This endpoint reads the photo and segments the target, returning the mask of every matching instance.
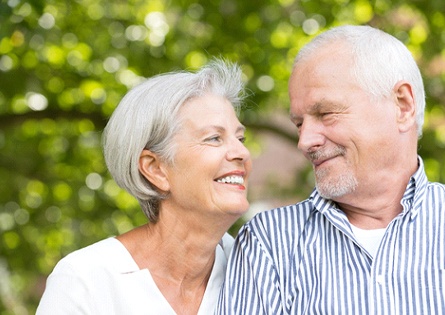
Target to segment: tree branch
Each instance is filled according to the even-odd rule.
[[[22,114],[0,114],[0,129],[4,130],[18,126],[25,122],[26,120],[35,119],[35,120],[50,119],[56,120],[61,119],[72,120],[87,119],[93,122],[97,129],[103,129],[108,121],[108,118],[98,112],[94,112],[86,113],[75,110],[69,111],[54,109],[50,109],[42,111],[32,111]],[[295,144],[297,141],[297,136],[281,127],[276,123],[272,123],[268,120],[263,119],[260,117],[259,119],[243,121],[243,124],[249,129],[255,132],[268,132],[287,140]]]

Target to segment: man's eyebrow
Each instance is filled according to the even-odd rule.
[[[312,114],[316,114],[325,111],[330,111],[341,112],[346,110],[348,107],[344,104],[338,102],[328,101],[323,101],[321,102],[317,102],[311,106],[308,110],[308,113]]]
[[[301,118],[296,117],[298,116],[293,113],[291,111],[290,113],[289,117],[290,115],[290,119],[293,123],[294,122],[300,119]]]
[[[309,112],[318,112],[323,109],[323,108],[327,106],[326,104],[319,102],[315,103],[311,108],[310,106]]]
[[[317,114],[324,111],[333,111],[342,112],[346,110],[347,106],[343,104],[337,102],[329,101],[319,101],[310,106],[306,111],[309,115],[312,115]],[[304,118],[301,116],[299,116],[292,112],[290,112],[290,118],[292,122],[297,122]]]
[[[343,112],[347,110],[349,107],[348,105],[340,102],[326,101],[328,102],[324,102],[317,104],[317,111],[327,110],[339,112]]]
[[[246,131],[246,127],[244,125],[240,125],[236,130],[236,132],[241,132],[239,131],[245,132]]]
[[[313,113],[318,113],[321,111],[329,109],[328,110],[336,109],[340,107],[340,104],[329,101],[324,101],[322,102],[318,102],[313,105],[309,110],[308,112]]]
[[[321,109],[322,109],[324,105],[320,102],[317,102],[312,105],[306,110],[307,113],[312,114],[317,112]],[[299,116],[292,112],[290,112],[290,118],[292,122],[297,121],[302,119],[302,116]]]

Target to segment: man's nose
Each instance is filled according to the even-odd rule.
[[[319,147],[324,145],[326,138],[324,135],[323,124],[319,121],[314,120],[316,119],[306,119],[301,125],[299,129],[298,147],[301,151],[305,152],[309,152],[313,151]]]

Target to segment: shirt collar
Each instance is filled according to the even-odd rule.
[[[404,213],[410,212],[411,219],[415,219],[418,214],[422,204],[426,196],[426,191],[428,183],[428,180],[425,172],[424,165],[422,158],[418,155],[418,168],[416,172],[412,175],[406,189],[403,197],[401,203],[404,207]],[[406,208],[404,205],[409,199],[411,206]]]

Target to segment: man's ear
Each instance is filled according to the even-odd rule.
[[[161,161],[157,154],[154,153],[149,150],[144,149],[141,153],[139,159],[139,165],[138,165],[140,173],[153,185],[165,192],[169,192],[170,188],[168,177],[163,166],[164,165]]]
[[[400,132],[406,132],[411,129],[416,127],[416,106],[413,93],[411,84],[405,81],[399,81],[394,87],[394,91],[396,104],[397,108],[397,120]]]

